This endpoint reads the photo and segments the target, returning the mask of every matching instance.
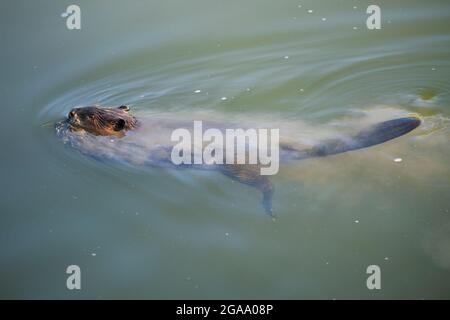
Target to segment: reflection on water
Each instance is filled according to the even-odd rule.
[[[1,297],[132,298],[449,298],[450,286],[443,279],[449,276],[450,246],[450,180],[449,159],[450,45],[449,4],[445,1],[381,1],[382,30],[370,31],[365,28],[367,1],[256,1],[219,3],[200,1],[132,2],[125,8],[121,2],[80,1],[83,23],[80,31],[68,31],[60,14],[66,8],[50,0],[39,5],[23,1],[0,5],[8,15],[0,22],[6,48],[2,52],[1,92],[4,108],[1,140],[4,153],[1,163],[3,177],[0,255]],[[277,127],[294,142],[307,145],[324,138],[355,131],[375,122],[415,113],[423,118],[422,126],[406,136],[375,147],[319,159],[309,159],[286,166],[272,179],[275,185],[274,208],[280,218],[274,223],[265,216],[259,205],[259,193],[215,173],[148,168],[143,171],[137,168],[98,162],[67,148],[57,138],[52,124],[64,117],[72,107],[96,104],[107,105],[129,105],[138,117],[178,120],[192,119]],[[83,273],[83,290],[75,293],[65,289],[65,268],[70,264],[79,264]],[[383,279],[381,292],[368,291],[365,285],[367,265],[381,265]],[[162,134],[155,129],[152,138]]]

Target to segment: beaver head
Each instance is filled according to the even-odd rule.
[[[94,106],[87,107],[75,108],[69,112],[67,122],[74,131],[84,130],[92,134],[97,135],[108,136],[112,135],[117,136],[123,136],[125,132],[136,127],[137,126],[137,122],[136,118],[130,115],[129,112],[130,108],[127,106],[122,106],[115,108],[105,108]]]

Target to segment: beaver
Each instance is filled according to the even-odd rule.
[[[102,160],[106,159],[123,162],[134,165],[180,168],[188,168],[217,171],[234,180],[253,187],[262,192],[262,202],[265,212],[274,217],[272,205],[272,198],[274,191],[274,186],[267,176],[260,174],[261,164],[218,164],[208,165],[196,164],[176,166],[171,160],[171,152],[174,145],[168,139],[171,131],[183,125],[179,122],[170,123],[156,119],[146,124],[147,130],[159,133],[158,138],[150,140],[146,137],[143,123],[131,114],[128,106],[122,105],[118,107],[111,107],[91,106],[72,109],[65,120],[56,123],[57,134],[65,142],[86,155]],[[401,136],[413,130],[420,125],[421,121],[418,116],[408,116],[380,122],[350,136],[324,140],[314,145],[304,148],[300,148],[290,143],[280,141],[279,148],[280,164],[313,157],[322,157],[373,146]]]

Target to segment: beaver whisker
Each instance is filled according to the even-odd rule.
[[[106,127],[108,123],[103,114],[99,112],[97,112],[96,115],[96,117],[93,117],[93,122],[95,127],[98,128],[104,128]]]

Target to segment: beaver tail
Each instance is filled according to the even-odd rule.
[[[313,157],[321,157],[373,146],[401,136],[413,130],[421,124],[421,120],[415,116],[411,116],[407,117],[401,118],[386,121],[376,124],[360,132],[353,136],[326,140],[321,142],[317,145],[307,150],[297,150],[289,146],[280,145],[282,157],[286,160],[298,160]]]
[[[421,120],[417,117],[411,116],[402,118],[385,121],[374,125],[371,127],[356,134],[347,139],[332,139],[324,141],[315,147],[308,151],[310,157],[318,157],[336,154],[372,146],[388,141],[406,134],[418,127],[421,123]]]

